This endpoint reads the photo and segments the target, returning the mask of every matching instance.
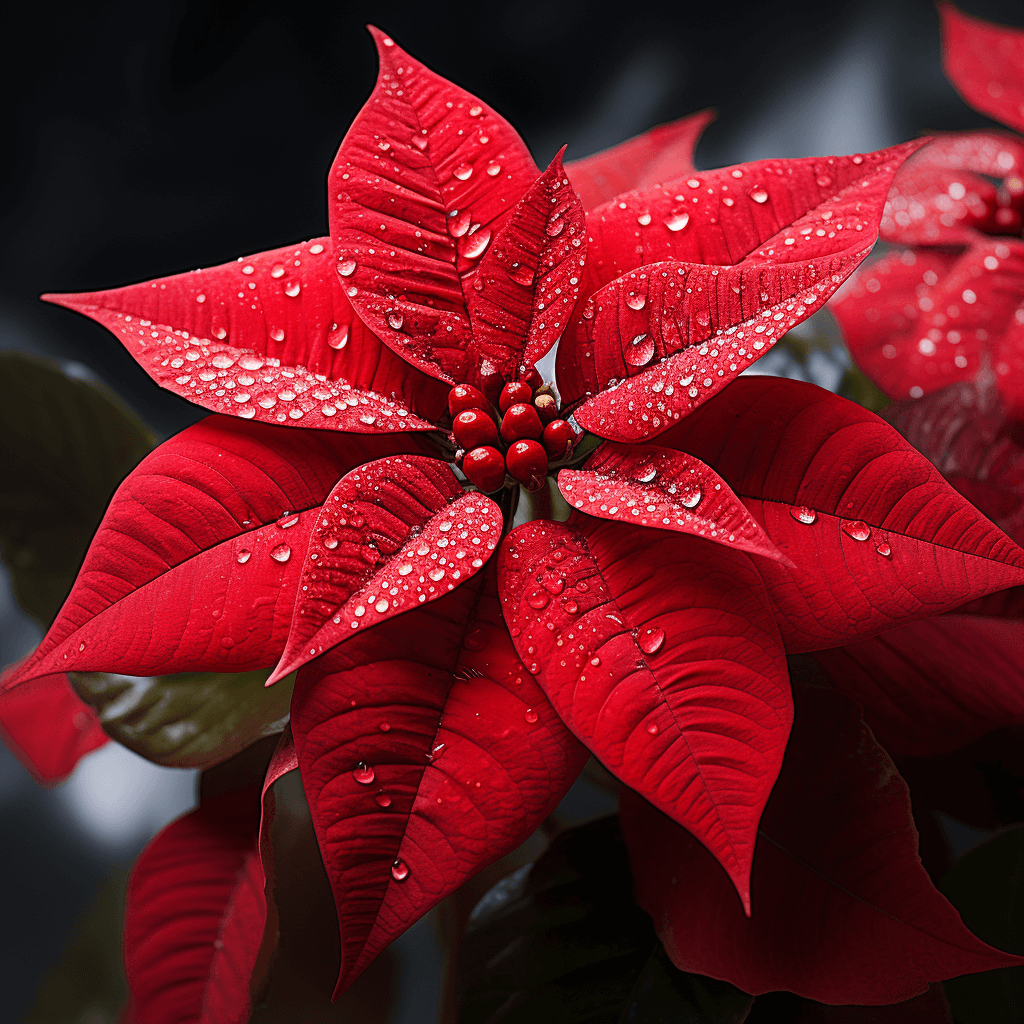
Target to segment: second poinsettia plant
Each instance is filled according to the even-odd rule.
[[[328,178],[329,235],[213,268],[102,292],[47,297],[110,328],[157,383],[215,413],[153,450],[117,489],[65,604],[38,649],[3,679],[7,699],[24,686],[67,695],[67,673],[269,672],[268,687],[294,686],[289,714],[262,787],[217,793],[154,840],[133,873],[125,935],[131,1021],[248,1019],[251,979],[274,946],[273,784],[297,768],[335,903],[341,943],[338,994],[403,930],[483,868],[522,844],[549,816],[592,755],[624,785],[623,824],[640,898],[675,965],[757,994],[782,989],[826,1003],[890,1004],[924,993],[930,982],[1018,962],[973,937],[921,868],[906,788],[851,701],[818,679],[791,682],[787,656],[855,643],[1024,581],[1024,555],[888,425],[864,409],[806,383],[742,374],[788,330],[820,308],[871,250],[894,175],[919,144],[845,157],[763,161],[697,173],[688,156],[706,116],[686,120],[588,160],[537,169],[521,139],[499,115],[374,32],[381,63],[376,88],[344,139]],[[547,509],[550,478],[572,512],[514,524],[522,488]],[[546,382],[537,366],[558,341],[556,381]]]

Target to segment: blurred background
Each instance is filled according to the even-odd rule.
[[[165,438],[201,416],[199,411],[153,385],[112,336],[91,321],[37,301],[40,292],[92,290],[185,270],[326,233],[325,175],[342,135],[373,86],[377,62],[364,23],[374,21],[421,60],[491,103],[519,129],[542,167],[567,142],[569,159],[592,153],[669,119],[712,105],[719,113],[695,154],[698,168],[769,157],[792,157],[872,150],[933,130],[979,127],[989,122],[963,104],[941,74],[937,15],[928,0],[837,0],[816,6],[798,0],[658,3],[533,0],[446,3],[404,0],[316,5],[260,0],[123,0],[113,3],[41,3],[7,7],[1,70],[5,152],[0,166],[0,348],[47,356],[112,386]],[[112,744],[87,758],[63,788],[41,791],[8,753],[0,749],[0,991],[0,1021],[63,1021],[35,1001],[42,981],[60,960],[104,883],[114,892],[126,866],[156,829],[194,804],[195,773],[156,767]],[[401,940],[402,979],[393,1021],[414,1024],[433,1020],[441,968],[425,923]],[[0,666],[20,657],[39,639],[36,627],[17,607],[0,577]],[[1021,0],[961,0],[961,10],[1024,28]],[[574,795],[581,816],[601,807],[585,790]],[[93,1015],[79,1024],[100,1024],[109,1018]]]

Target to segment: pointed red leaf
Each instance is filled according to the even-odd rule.
[[[970,615],[952,614],[926,619],[841,648],[817,652],[815,657],[835,686],[865,707],[865,718],[879,740],[893,754],[926,757],[950,752],[999,727],[1024,723],[1024,670],[1020,656],[1024,646],[1024,622]]]
[[[390,941],[476,872],[523,842],[553,809],[582,769],[586,756],[516,656],[501,617],[491,575],[481,598],[478,584],[460,588],[446,598],[363,633],[302,669],[298,678],[291,721],[305,790],[337,905],[343,950],[338,992],[349,985]]]
[[[709,467],[685,453],[650,445],[624,445],[605,441],[587,461],[583,469],[562,469],[558,476],[558,487],[569,504],[588,515],[642,526],[691,534],[750,553],[781,560],[785,559],[726,483]]]
[[[907,164],[909,168],[922,164],[954,170],[966,170],[1003,179],[1011,196],[1019,196],[1024,188],[1024,182],[1011,182],[1024,174],[1024,141],[1011,133],[989,130],[939,134]]]
[[[586,250],[586,225],[582,204],[565,174],[562,164],[562,149],[544,173],[530,187],[482,257],[468,302],[476,347],[506,378],[517,377],[544,356],[560,336],[575,305],[583,272]]]
[[[118,489],[92,542],[69,598],[35,654],[8,680],[9,684],[63,670],[120,672],[139,676],[186,671],[239,671],[272,665],[283,649],[294,607],[296,588],[310,534],[324,499],[340,476],[369,459],[425,446],[416,436],[347,436],[327,432],[289,431],[224,417],[209,417],[167,441],[146,458]]]
[[[704,110],[687,116],[665,125],[658,126],[640,135],[591,156],[569,162],[565,170],[582,201],[585,210],[589,210],[629,190],[648,187],[663,181],[672,181],[694,170],[693,151],[702,133],[715,117],[714,111]]]
[[[468,381],[492,391],[501,386],[496,365],[484,365],[473,338],[466,307],[472,273],[491,240],[538,173],[523,142],[509,124],[487,105],[424,67],[377,30],[372,28],[381,66],[376,87],[344,139],[329,175],[330,226],[344,287],[362,318],[395,352],[430,375],[453,383]]]
[[[937,471],[884,421],[863,408],[807,383],[768,377],[743,377],[664,437],[665,444],[690,452],[721,474],[793,566],[760,559],[757,566],[767,586],[787,648],[797,652],[840,645],[947,610],[983,594],[1024,582],[1024,553],[945,482]]]
[[[330,239],[323,238],[246,257],[223,265],[106,291],[42,297],[92,318],[113,332],[157,384],[211,411],[271,423],[363,433],[384,433],[399,430],[429,430],[445,412],[446,389],[395,356],[365,327],[353,309],[335,272]]]
[[[347,474],[331,491],[318,518],[302,566],[293,620],[285,649],[268,685],[357,633],[442,597],[464,583],[481,569],[500,540],[503,522],[500,506],[479,492],[465,492],[448,464],[420,456],[398,456],[369,463]]]
[[[108,739],[101,726],[95,711],[75,694],[65,673],[38,678],[25,685],[11,689],[5,689],[6,680],[0,681],[0,738],[30,773],[37,782],[43,785],[56,785],[70,775],[82,757],[105,744]]]
[[[743,902],[749,908],[749,874],[758,820],[779,768],[791,721],[791,705],[784,653],[766,593],[751,560],[744,553],[661,531],[641,531],[575,514],[565,523],[536,521],[514,529],[503,546],[498,565],[504,613],[518,650],[566,724],[615,775],[689,829],[725,867]]]
[[[125,967],[130,996],[127,1024],[243,1024],[249,1017],[249,979],[263,935],[265,912],[262,869],[255,849],[260,810],[258,790],[227,793],[204,801],[200,808],[167,826],[143,851],[133,870],[128,887],[124,935]]]
[[[894,256],[887,257],[882,267],[865,270],[862,282],[833,306],[854,360],[879,387],[893,398],[918,398],[953,383],[975,379],[983,371],[992,372],[1010,414],[1019,416],[1024,410],[1024,258],[1024,244],[1019,239],[999,238],[978,241],[952,264],[946,256],[918,254],[915,262]],[[873,320],[869,311],[879,307],[865,292],[875,280],[887,314]],[[907,293],[913,274],[910,267],[921,274],[912,294]],[[904,271],[895,267],[897,259],[909,265]],[[949,264],[945,275],[938,268],[944,263]],[[890,278],[895,282],[895,290],[889,294]]]
[[[783,989],[826,1003],[888,1004],[923,993],[929,982],[1024,961],[988,947],[965,928],[956,912],[932,884],[920,863],[907,788],[847,697],[827,690],[797,689],[796,720],[781,775],[764,811],[753,875],[754,916],[745,919],[724,873],[704,849],[685,831],[637,796],[623,792],[622,817],[632,860],[639,903],[650,913],[669,955],[680,969],[727,980],[753,995]]]
[[[965,15],[948,2],[939,5],[942,23],[944,71],[949,79],[968,103],[982,112],[1020,131],[1024,131],[1024,38],[1024,31],[995,24]]]

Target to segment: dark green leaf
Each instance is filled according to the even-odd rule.
[[[70,377],[54,364],[14,352],[0,353],[0,379],[4,380],[5,400],[0,409],[0,463],[4,468],[0,490],[0,556],[10,569],[14,592],[21,606],[47,628],[70,588],[90,540],[117,485],[152,448],[155,440],[140,419],[106,387]]]
[[[959,912],[966,925],[983,940],[1000,949],[1024,956],[1024,825],[1018,825],[1000,833],[966,853],[942,881],[941,890]],[[1013,967],[949,980],[944,985],[956,1019],[960,1024],[995,1024],[1024,1021],[1024,967]]]

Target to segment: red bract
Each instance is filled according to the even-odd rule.
[[[650,912],[668,953],[680,968],[724,979],[753,994],[786,989],[825,1003],[885,1004],[901,1001],[924,991],[929,981],[1024,962],[983,944],[965,928],[955,910],[931,884],[919,860],[908,792],[894,765],[863,724],[855,705],[839,693],[798,688],[794,731],[778,783],[765,810],[751,887],[756,911],[750,920],[742,915],[723,872],[692,837],[640,798],[624,793],[623,820],[637,882],[638,901]]]
[[[698,115],[566,169],[559,153],[540,175],[512,127],[483,103],[437,76],[375,31],[382,68],[376,88],[345,138],[329,175],[330,239],[253,256],[224,267],[59,301],[110,326],[159,383],[218,413],[158,447],[118,489],[62,611],[34,655],[5,678],[5,687],[70,669],[138,674],[275,667],[271,681],[298,667],[290,728],[265,779],[264,863],[275,780],[297,764],[341,924],[340,992],[398,934],[460,884],[531,835],[574,781],[588,750],[670,817],[658,866],[673,880],[687,864],[707,883],[696,898],[760,942],[795,880],[822,888],[756,838],[782,760],[793,712],[785,652],[849,644],[1024,580],[1024,556],[881,419],[807,384],[736,376],[828,298],[872,246],[891,178],[919,143],[864,155],[764,162],[694,172],[689,154],[707,115]],[[262,913],[238,879],[255,877],[255,823],[212,832],[210,803],[166,832],[143,858],[132,892],[166,892],[166,900],[134,899],[129,930],[128,970],[140,1018],[160,985],[181,988],[167,1005],[196,1016],[212,997],[205,976],[242,978],[262,934]],[[837,784],[859,835],[840,881],[887,869],[949,934],[949,912],[915,872],[906,808],[876,807],[877,760]],[[901,986],[838,970],[853,998],[912,995],[952,963],[925,940],[878,947],[868,926],[889,929],[883,914],[853,905],[854,931],[835,920],[827,940],[861,966],[886,956],[909,982]],[[521,482],[541,508],[553,469],[574,511],[568,522],[531,522],[511,531]],[[764,976],[756,947],[743,983],[837,993],[785,970]],[[960,930],[957,971],[991,965],[992,955]],[[209,898],[187,919],[204,847],[214,856]],[[557,393],[534,366],[560,336]],[[820,743],[851,734],[846,719],[823,716]],[[724,866],[743,903],[721,888],[722,874],[691,834]],[[151,916],[174,897],[174,927]],[[573,419],[609,441],[580,440]],[[699,913],[694,933],[717,926]],[[179,942],[200,936],[178,960]]]

